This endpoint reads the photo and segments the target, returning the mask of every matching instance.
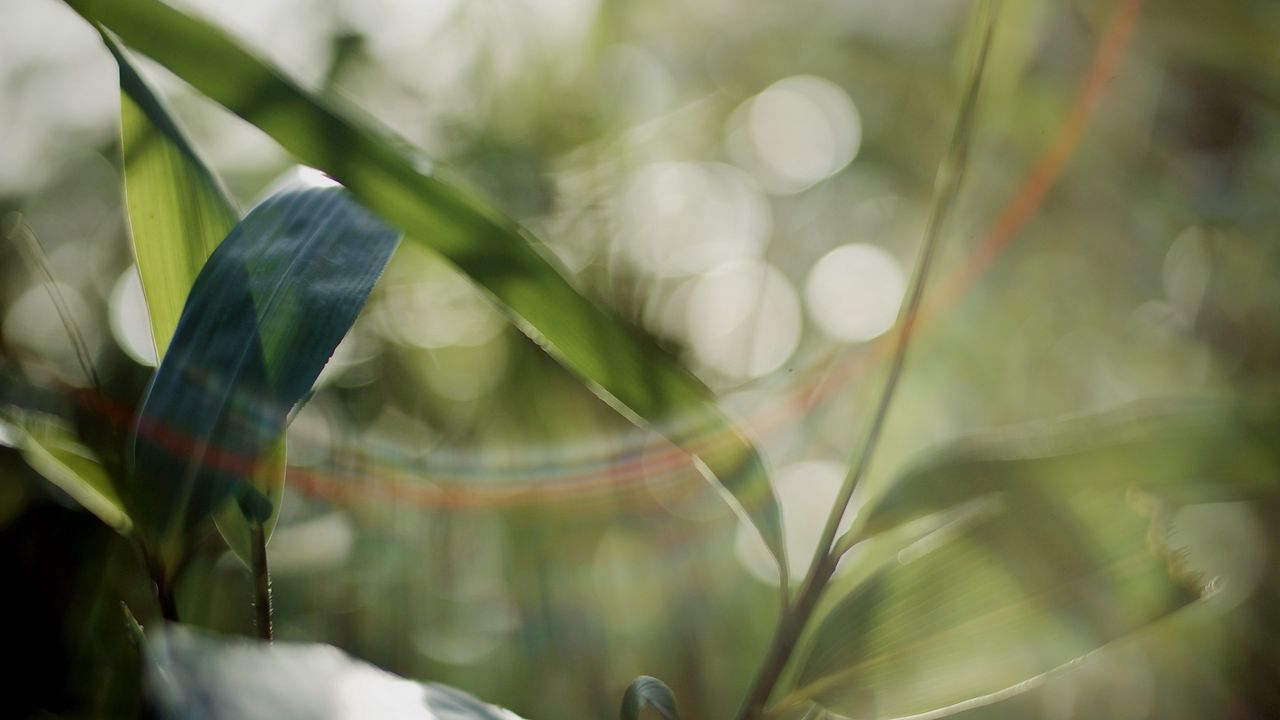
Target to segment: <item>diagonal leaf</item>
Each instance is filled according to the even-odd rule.
[[[631,682],[624,694],[620,714],[621,720],[639,720],[641,711],[645,707],[651,707],[666,720],[681,720],[674,696],[669,687],[660,680],[646,675],[641,675]]]
[[[213,253],[193,286],[172,342],[148,390],[136,427],[134,472],[147,491],[135,493],[133,515],[149,535],[167,541],[182,537],[181,530],[233,498],[252,520],[264,520],[273,512],[270,503],[246,482],[280,442],[289,410],[301,400],[351,325],[398,242],[398,234],[366,211],[343,188],[329,187],[283,192],[263,202],[242,221]]]
[[[107,472],[88,449],[78,443],[72,431],[51,416],[8,408],[0,416],[1,442],[15,446],[31,468],[109,526],[125,535],[131,531],[132,523]]]
[[[232,201],[182,132],[175,119],[137,71],[124,50],[105,34],[104,41],[119,65],[121,92],[121,121],[126,197],[132,240],[158,358],[164,357],[188,294],[207,258],[240,218]],[[254,472],[250,482],[270,501],[273,510],[263,527],[268,539],[276,523],[285,476],[284,441]],[[249,524],[237,503],[226,503],[215,513],[215,522],[235,553],[248,565],[251,556]]]
[[[517,225],[484,202],[433,172],[429,163],[381,130],[305,90],[239,47],[220,30],[154,0],[66,0],[79,14],[119,35],[126,43],[151,57],[202,92],[267,133],[301,161],[325,171],[348,187],[366,206],[406,232],[407,236],[446,257],[506,307],[522,330],[579,375],[602,397],[634,420],[650,423],[700,460],[699,468],[732,496],[731,505],[751,519],[781,564],[785,564],[777,500],[751,443],[720,414],[709,390],[648,338],[578,292],[545,256],[539,244]]]
[[[1002,508],[955,537],[928,537],[899,554],[899,562],[888,566],[840,600],[813,633],[814,641],[799,663],[795,690],[779,703],[785,707],[813,700],[840,714],[869,718],[941,717],[1027,689],[1047,674],[1110,642],[1149,625],[1199,597],[1191,579],[1181,577],[1169,549],[1149,544],[1161,529],[1144,506],[1132,504],[1124,491],[1087,488],[1061,492],[1011,492],[1001,496]]]
[[[1048,423],[963,440],[932,454],[904,474],[868,512],[862,538],[982,495],[1014,489],[1031,481],[1103,490],[1133,487],[1175,501],[1223,501],[1275,496],[1280,487],[1272,470],[1280,464],[1280,447],[1275,442],[1275,428],[1280,426],[1280,405],[1270,398],[1256,401],[1206,400],[1139,404],[1098,415]]]
[[[145,673],[147,695],[159,718],[170,720],[340,720],[344,718],[377,718],[381,720],[521,720],[518,716],[502,708],[481,701],[464,692],[440,684],[411,682],[352,658],[330,645],[293,643],[267,643],[202,634],[176,625],[148,633]]]

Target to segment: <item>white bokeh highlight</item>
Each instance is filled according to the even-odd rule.
[[[741,261],[726,264],[694,280],[689,295],[686,319],[686,337],[698,361],[726,376],[741,380],[757,378],[776,370],[792,355],[799,342],[801,331],[801,311],[797,293],[785,276],[768,264],[757,261]]]
[[[805,283],[804,294],[806,308],[815,325],[827,336],[841,342],[864,342],[879,336],[893,327],[907,287],[906,275],[896,258],[878,246],[856,243],[837,247],[821,258],[812,268]]]
[[[862,141],[862,123],[855,104],[841,88],[828,80],[813,76],[791,76],[775,83],[741,105],[731,117],[727,140],[728,150],[735,163],[751,172],[767,191],[780,195],[798,193],[842,170],[856,157]]]
[[[146,304],[136,264],[132,265],[117,278],[110,295],[109,302],[109,321],[112,333],[118,345],[127,355],[140,364],[151,367],[157,366],[157,357]]]
[[[790,580],[795,581],[802,580],[821,537],[821,533],[844,478],[846,465],[834,461],[810,460],[798,462],[781,468],[773,475],[773,482],[781,507],[786,549],[789,560]],[[750,574],[763,582],[776,585],[778,581],[777,567],[767,547],[753,528],[740,524],[737,533],[735,547],[736,555],[740,563]],[[848,528],[852,516],[848,512],[839,527],[841,533]]]

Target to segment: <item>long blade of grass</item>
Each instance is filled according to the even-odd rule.
[[[709,390],[648,338],[578,292],[530,236],[515,223],[434,170],[430,164],[380,128],[312,94],[239,47],[220,30],[154,0],[66,0],[79,14],[117,34],[130,46],[156,60],[197,89],[267,133],[302,162],[324,170],[351,190],[366,206],[405,231],[408,238],[442,254],[505,306],[519,327],[582,378],[604,399],[635,421],[651,424],[700,460],[699,467],[731,495],[731,504],[753,522],[781,565],[785,566],[778,505],[755,448],[720,413]]]
[[[104,33],[103,40],[118,63],[121,91],[121,134],[126,200],[131,236],[158,358],[164,358],[189,292],[206,260],[237,222],[240,214],[212,171],[205,164],[169,110],[141,76],[123,48]],[[263,526],[268,538],[276,525],[285,477],[285,449],[283,441],[253,472],[249,481],[271,503],[272,513]],[[250,525],[237,503],[228,503],[215,511],[215,522],[237,556],[248,565],[252,556]]]

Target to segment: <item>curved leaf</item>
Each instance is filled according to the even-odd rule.
[[[647,675],[641,675],[631,682],[626,690],[622,702],[620,716],[622,720],[639,720],[641,711],[645,707],[651,707],[666,720],[679,720],[679,714],[673,693],[662,681]]]
[[[132,523],[107,472],[89,450],[77,442],[73,433],[51,416],[13,410],[4,412],[0,424],[3,434],[17,449],[31,468],[109,526],[124,535],[132,530]]]
[[[1052,493],[1033,491],[1005,494],[1000,512],[974,523],[959,535],[929,536],[899,554],[898,562],[888,566],[840,600],[813,633],[814,642],[799,662],[795,690],[782,701],[783,707],[813,700],[839,713],[866,718],[939,717],[1027,689],[1047,674],[1198,599],[1195,580],[1182,576],[1174,553],[1167,548],[1158,513],[1119,490],[1087,489]]]
[[[154,0],[66,0],[79,14],[119,35],[129,45],[151,57],[202,92],[267,133],[301,161],[325,171],[348,187],[366,206],[406,232],[408,238],[441,254],[494,296],[510,312],[519,327],[588,383],[600,396],[634,420],[650,423],[699,460],[698,469],[730,494],[734,509],[749,516],[786,572],[778,505],[755,448],[719,411],[709,390],[648,338],[578,292],[525,231],[484,202],[432,171],[432,165],[385,132],[309,93],[239,47],[220,30]]]
[[[103,39],[119,65],[121,92],[121,135],[127,207],[133,245],[158,358],[163,358],[175,330],[186,298],[207,258],[235,225],[239,215],[231,200],[180,129],[175,119],[133,66],[124,50],[107,36]],[[279,448],[253,472],[251,484],[271,502],[272,513],[263,526],[268,539],[277,521],[285,476],[285,454],[283,440]],[[215,514],[215,523],[237,556],[248,565],[251,557],[249,524],[238,503],[225,503]]]
[[[398,242],[398,234],[361,207],[343,188],[331,187],[284,192],[269,199],[250,212],[210,257],[193,286],[173,340],[149,388],[138,419],[134,457],[134,472],[147,491],[134,493],[134,518],[157,537],[167,539],[233,498],[252,520],[265,520],[274,508],[247,481],[282,439],[288,411],[302,399],[355,318]]]
[[[282,642],[272,644],[196,633],[181,626],[170,626],[148,633],[145,671],[147,696],[160,718],[177,720],[340,720],[347,718],[376,718],[380,720],[521,720],[512,712],[483,702],[460,690],[433,683],[418,684],[349,657],[333,646]]]

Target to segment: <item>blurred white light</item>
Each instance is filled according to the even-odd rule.
[[[645,166],[632,175],[625,187],[620,210],[619,226],[627,257],[641,269],[662,276],[685,275],[707,272],[725,261],[758,257],[762,253],[771,229],[769,205],[752,180],[739,170],[728,165],[663,162]]]
[[[122,350],[140,364],[153,367],[158,363],[147,309],[136,265],[132,265],[119,276],[112,289],[109,302],[109,322],[114,337]]]
[[[689,298],[686,321],[687,339],[699,361],[725,375],[739,379],[757,378],[775,370],[789,358],[798,344],[801,331],[801,318],[798,298],[789,281],[770,265],[756,261],[742,261],[727,264],[695,280]]]
[[[50,288],[43,284],[33,284],[10,306],[3,323],[3,334],[7,343],[25,350],[61,373],[66,382],[87,383],[87,378],[77,359],[74,346],[50,293]],[[54,287],[61,297],[70,319],[77,327],[92,359],[101,343],[101,331],[89,306],[74,288],[58,283]]]
[[[780,468],[773,476],[774,487],[781,504],[785,543],[789,560],[791,580],[799,580],[803,578],[820,539],[821,533],[844,478],[845,465],[832,461],[803,461]],[[749,573],[766,583],[777,584],[777,569],[771,555],[756,531],[741,523],[737,532],[735,547],[738,560]],[[848,527],[853,515],[847,513],[839,528],[841,532]]]
[[[893,327],[907,286],[906,277],[897,260],[885,250],[869,244],[848,244],[832,250],[818,261],[810,271],[805,286],[805,301],[810,317],[825,334],[839,341],[859,342],[875,338]]]
[[[843,90],[828,80],[811,76],[793,76],[775,83],[742,105],[731,118],[728,140],[728,149],[735,162],[752,172],[766,189],[775,194],[797,193],[840,171],[852,161],[859,149],[862,137],[861,120],[855,105]]]

